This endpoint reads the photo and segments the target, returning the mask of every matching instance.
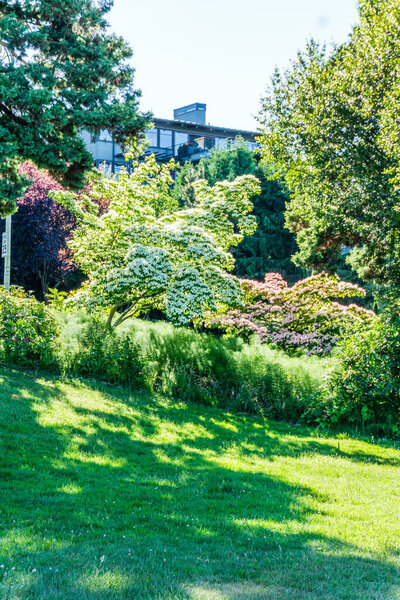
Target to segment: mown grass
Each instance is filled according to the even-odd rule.
[[[145,393],[130,394],[123,389],[24,375],[19,371],[1,369],[0,374],[0,598],[10,600],[130,600],[134,599],[203,600],[392,600],[400,598],[400,450],[393,445],[379,445],[347,438],[320,437],[313,431],[236,415],[217,409],[173,401]]]

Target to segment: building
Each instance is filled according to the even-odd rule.
[[[213,148],[221,149],[229,147],[233,140],[240,136],[251,150],[255,149],[257,145],[255,139],[257,132],[213,126],[206,124],[206,104],[194,103],[174,110],[174,119],[153,118],[154,127],[145,132],[150,146],[145,150],[147,154],[154,154],[159,162],[164,162],[173,158],[180,162],[190,161],[195,162],[209,155],[209,151]],[[117,172],[126,164],[121,147],[113,141],[111,136],[108,132],[104,132],[95,140],[89,133],[84,132],[83,136],[87,146],[93,155],[96,165],[105,164],[111,168],[112,172]]]

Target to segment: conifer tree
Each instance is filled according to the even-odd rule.
[[[108,24],[105,17],[112,6],[112,0],[0,0],[0,218],[16,210],[16,199],[22,195],[28,181],[18,169],[18,163],[30,159],[39,167],[47,168],[51,174],[66,186],[77,189],[82,185],[84,172],[92,163],[92,158],[79,134],[85,129],[95,135],[103,129],[109,130],[118,142],[123,143],[145,128],[148,116],[138,113],[138,91],[133,88],[133,68],[127,63],[133,52],[122,38],[107,32]]]

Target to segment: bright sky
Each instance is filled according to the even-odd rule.
[[[257,124],[254,118],[258,111],[261,97],[276,66],[285,68],[310,37],[329,43],[345,41],[357,19],[357,0],[196,0],[114,0],[114,7],[109,16],[112,30],[125,38],[134,50],[133,64],[136,69],[135,87],[142,89],[141,109],[152,111],[155,117],[173,118],[173,109],[194,102],[207,103],[207,121],[211,124],[256,131]]]

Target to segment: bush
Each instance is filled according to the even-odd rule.
[[[160,391],[182,400],[215,405],[231,410],[252,413],[260,413],[266,417],[282,420],[295,421],[299,420],[306,409],[311,396],[317,393],[320,381],[311,377],[306,364],[300,366],[290,364],[290,360],[282,361],[281,353],[275,352],[260,345],[245,345],[239,346],[228,339],[216,339],[209,335],[196,334],[199,339],[197,343],[184,343],[190,341],[182,335],[178,341],[174,335],[165,345],[167,351],[166,366],[161,379]],[[168,351],[173,345],[174,349],[172,356]]]
[[[168,395],[179,400],[219,406],[231,410],[262,414],[271,418],[298,421],[318,392],[322,379],[322,364],[320,358],[291,358],[281,352],[259,344],[245,344],[240,339],[218,337],[184,328],[176,328],[166,323],[154,323],[134,320],[105,337],[103,322],[81,316],[74,319],[66,312],[64,330],[64,350],[64,372],[141,387]]]
[[[56,321],[52,313],[43,303],[36,301],[34,297],[24,292],[22,288],[14,287],[8,292],[0,286],[0,356],[3,361],[29,367],[56,368],[57,362],[57,345],[58,333]]]
[[[136,320],[129,321],[120,329],[105,334],[105,323],[102,317],[89,317],[85,314],[62,312],[56,317],[62,332],[58,335],[52,311],[20,290],[14,290],[9,294],[1,292],[1,357],[9,362],[30,367],[47,367],[67,375],[87,377],[167,395],[181,401],[214,405],[231,410],[264,415],[265,417],[292,422],[300,421],[319,393],[325,362],[316,357],[289,357],[285,353],[257,343],[245,344],[241,339],[218,337],[185,328],[176,328],[167,323],[153,323]]]
[[[365,290],[351,283],[341,281],[338,277],[324,273],[307,278],[298,282],[291,289],[278,273],[267,273],[264,282],[243,279],[239,280],[245,296],[245,302],[243,308],[219,315],[209,314],[206,320],[206,326],[246,338],[256,334],[262,343],[271,343],[288,351],[303,351],[309,354],[325,355],[330,353],[335,345],[347,330],[359,324],[369,324],[376,316],[374,312],[353,304],[342,304],[336,300],[365,296]]]
[[[368,329],[356,331],[342,342],[338,356],[338,362],[328,382],[336,411],[331,409],[332,416],[336,414],[336,420],[360,423],[369,430],[379,429],[387,433],[400,434],[400,320],[398,316],[382,315],[372,323]]]
[[[145,361],[139,344],[130,335],[118,335],[115,331],[105,334],[105,322],[98,318],[91,318],[77,337],[76,344],[71,346],[65,345],[61,354],[61,359],[64,372],[72,374],[104,380],[111,383],[119,383],[143,387],[145,383],[144,367]]]

